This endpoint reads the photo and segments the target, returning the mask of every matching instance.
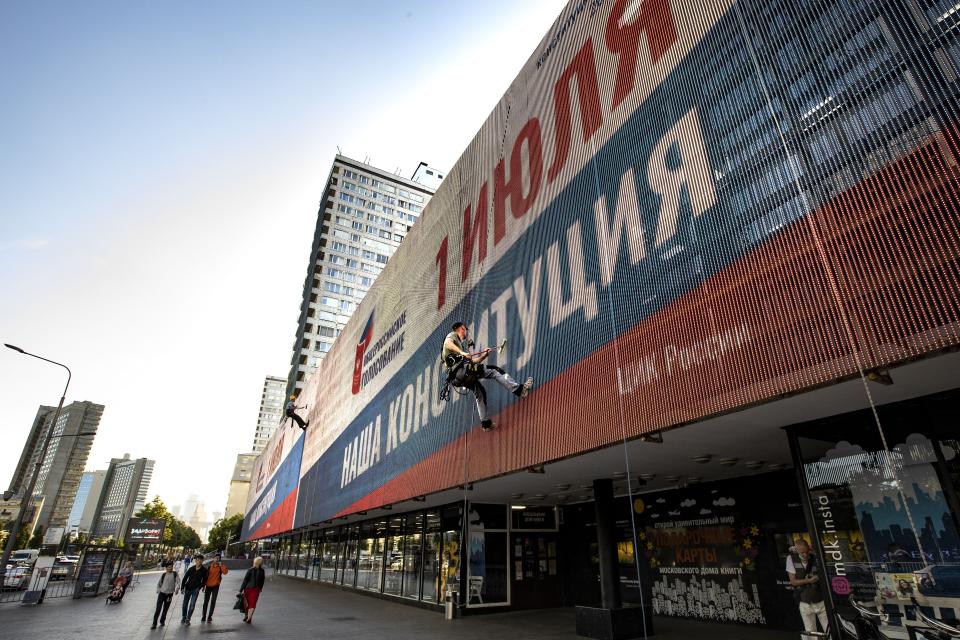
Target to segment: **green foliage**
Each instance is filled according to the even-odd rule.
[[[200,537],[194,529],[179,519],[173,519],[168,525],[168,530],[171,533],[170,544],[175,547],[182,547],[190,549],[198,549],[202,543]]]
[[[33,535],[30,539],[28,543],[26,548],[33,549],[39,549],[42,544],[43,539],[44,535],[44,529],[42,526],[38,526],[35,530]]]
[[[29,548],[27,544],[30,538],[29,527],[30,525],[26,523],[22,525],[14,547],[14,550]],[[9,532],[13,525],[13,521],[7,521],[0,529],[0,545],[5,545]]]
[[[243,514],[236,514],[227,518],[222,518],[216,521],[209,533],[208,538],[208,543],[203,550],[208,552],[219,550],[225,550],[228,542],[234,542],[239,539],[239,535],[243,520]]]

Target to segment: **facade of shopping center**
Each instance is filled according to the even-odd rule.
[[[798,538],[810,540],[821,563],[821,589],[834,624],[849,616],[851,596],[887,610],[892,635],[905,637],[919,610],[942,619],[960,618],[960,427],[960,233],[956,121],[960,14],[947,3],[915,0],[820,2],[571,1],[433,197],[300,396],[311,427],[279,429],[255,464],[243,535],[273,552],[278,573],[437,609],[452,589],[465,611],[577,606],[586,611],[614,608],[733,624],[800,629],[798,609],[783,566]],[[488,381],[486,390],[497,428],[482,432],[471,394],[442,397],[441,343],[456,321],[466,322],[478,348],[506,346],[487,360],[519,379],[535,378],[534,390],[521,400]]]

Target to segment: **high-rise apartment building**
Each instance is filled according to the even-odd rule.
[[[424,183],[401,177],[338,154],[331,169],[320,206],[307,272],[287,386],[287,395],[300,393],[307,379],[330,349],[354,310],[436,190]],[[442,179],[443,172],[421,163],[417,170],[424,181],[428,178]]]
[[[99,500],[92,530],[93,537],[122,539],[125,535],[128,523],[131,517],[144,506],[152,477],[154,461],[145,458],[131,459],[128,453],[122,458],[112,458],[104,480],[104,487]]]
[[[264,383],[252,451],[257,454],[262,451],[282,419],[287,380],[281,377],[267,376]]]
[[[253,466],[258,454],[253,452],[244,454],[238,454],[231,480],[227,504],[224,517],[228,518],[237,514],[243,514],[245,510]]]
[[[412,177],[413,181],[419,183],[435,192],[439,187],[444,177],[444,173],[440,171],[424,162],[420,162]]]
[[[66,528],[87,459],[104,409],[103,405],[85,401],[71,403],[63,408],[55,424],[53,422],[56,407],[40,406],[10,485],[14,492],[21,495],[29,483],[45,441],[49,435],[49,443],[33,491],[34,495],[41,495],[45,498],[36,526]]]
[[[72,532],[78,532],[89,533],[92,527],[93,521],[103,488],[107,470],[85,471],[82,476],[68,521],[68,529]]]

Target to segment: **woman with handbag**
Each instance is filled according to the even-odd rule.
[[[265,582],[265,572],[262,567],[263,559],[259,556],[253,559],[253,566],[247,570],[240,588],[240,592],[244,599],[246,606],[244,621],[246,623],[251,623],[254,612],[257,606],[258,599]]]

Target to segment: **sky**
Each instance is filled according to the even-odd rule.
[[[66,402],[88,400],[106,406],[86,469],[100,469],[124,453],[157,461],[150,493],[175,506],[197,493],[209,511],[223,511],[236,454],[251,449],[264,376],[287,374],[318,205],[336,151],[408,177],[420,161],[449,171],[566,3],[559,0],[460,2],[111,2],[11,2],[0,3],[0,341],[66,364],[74,371]],[[7,487],[39,404],[56,405],[66,378],[61,368],[0,348],[0,485]]]

